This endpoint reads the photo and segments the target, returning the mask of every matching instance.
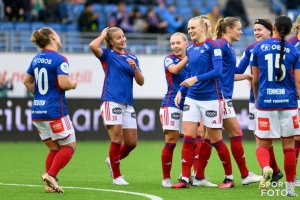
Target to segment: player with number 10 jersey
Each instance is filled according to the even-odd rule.
[[[34,100],[32,106],[32,120],[50,120],[57,119],[64,116],[68,115],[67,107],[66,106],[65,91],[61,89],[58,85],[57,78],[58,75],[64,75],[68,76],[69,66],[67,59],[58,53],[54,51],[48,50],[43,50],[35,56],[32,61],[27,73],[35,77]]]

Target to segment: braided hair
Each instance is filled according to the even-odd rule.
[[[279,63],[279,67],[276,78],[278,80],[280,80],[283,74],[282,65],[283,64],[284,50],[285,38],[291,31],[293,25],[291,20],[289,17],[285,16],[280,16],[275,19],[275,23],[274,25],[276,29],[280,36],[280,52]]]

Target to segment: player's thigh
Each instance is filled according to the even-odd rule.
[[[241,132],[242,134],[239,123],[236,117],[231,117],[233,118],[229,118],[223,119],[223,126],[225,130],[226,130],[230,137],[239,136],[241,136]]]

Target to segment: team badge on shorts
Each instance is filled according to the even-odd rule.
[[[179,120],[180,118],[180,113],[172,113],[171,116],[171,118],[175,120]]]
[[[293,119],[293,124],[294,128],[299,128],[299,120],[297,115],[296,115],[292,117]]]
[[[62,122],[61,119],[57,119],[59,120],[55,120],[49,123],[52,131],[54,134],[60,133],[64,131],[64,127]]]
[[[255,119],[255,115],[253,113],[249,113],[249,118],[250,120],[254,120]]]
[[[118,107],[112,109],[112,113],[115,114],[120,115],[122,113],[122,109]]]
[[[258,116],[258,130],[263,131],[270,131],[270,123],[269,118],[259,118]]]
[[[205,113],[206,116],[210,118],[216,117],[217,115],[217,111],[211,110],[207,110]]]
[[[186,104],[184,104],[183,111],[187,111],[190,110],[190,105]]]
[[[136,118],[136,113],[134,112],[132,113],[131,114],[131,118],[137,119]]]
[[[227,106],[229,107],[233,107],[233,103],[232,100],[228,100],[230,101],[227,101]]]

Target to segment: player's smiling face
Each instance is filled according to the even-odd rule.
[[[175,35],[171,37],[170,42],[172,52],[178,57],[183,57],[185,54],[187,43],[183,38],[181,35]]]
[[[117,30],[119,31],[116,31],[112,33],[112,37],[111,41],[110,41],[113,48],[113,49],[122,50],[126,48],[126,38],[123,31],[121,30]]]
[[[188,22],[188,33],[191,39],[194,40],[199,40],[204,32],[204,27],[200,25],[200,20],[198,19],[193,19]]]
[[[232,40],[233,41],[238,41],[240,40],[240,36],[241,36],[243,32],[242,31],[242,26],[240,21],[239,22],[238,20],[232,28],[230,27],[229,26],[227,32],[229,33]]]
[[[255,24],[254,27],[254,36],[257,42],[261,41],[270,37],[271,31],[270,31],[262,25],[260,24]]]

